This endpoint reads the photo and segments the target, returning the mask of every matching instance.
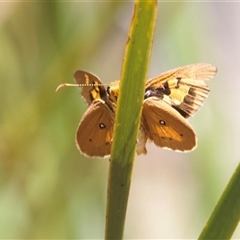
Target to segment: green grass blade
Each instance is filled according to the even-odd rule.
[[[237,168],[224,191],[211,215],[198,239],[230,239],[239,222],[240,218],[240,163]]]
[[[135,7],[125,52],[122,69],[119,94],[114,130],[114,135],[109,173],[107,207],[105,235],[105,239],[122,239],[125,219],[133,165],[137,135],[140,121],[145,84],[148,72],[154,32],[157,12],[157,1],[141,1],[139,0],[135,2]]]

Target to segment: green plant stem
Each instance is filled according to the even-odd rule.
[[[122,239],[125,219],[132,172],[135,153],[135,148],[141,115],[145,84],[148,72],[154,32],[157,12],[157,1],[150,0],[146,1],[136,0],[135,7],[125,52],[122,69],[118,101],[114,129],[114,135],[110,162],[108,186],[107,206],[105,235],[105,239]]]
[[[198,239],[230,239],[239,222],[240,218],[240,164],[239,164],[222,195],[217,204],[205,226],[200,235]]]

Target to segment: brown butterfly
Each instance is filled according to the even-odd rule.
[[[146,146],[146,141],[149,140],[154,142],[158,146],[180,151],[188,151],[193,149],[196,145],[196,135],[193,129],[186,119],[194,114],[203,103],[204,99],[207,97],[210,90],[204,82],[213,77],[217,71],[216,67],[209,64],[200,63],[178,68],[161,74],[151,79],[147,80],[146,84],[141,121],[136,149],[137,153],[147,153]],[[86,100],[89,107],[82,117],[76,135],[76,143],[80,151],[87,156],[106,157],[110,155],[113,133],[114,119],[119,89],[119,81],[111,82],[107,88],[105,88],[99,78],[91,73],[83,71],[77,71],[74,76],[78,85],[82,87],[82,95]]]

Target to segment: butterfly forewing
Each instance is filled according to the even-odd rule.
[[[169,104],[179,112],[182,116],[186,118],[193,115],[199,108],[202,104],[205,98],[207,97],[210,90],[206,84],[205,81],[213,77],[216,74],[217,68],[209,64],[199,63],[201,64],[194,64],[183,67],[177,68],[161,74],[158,76],[148,80],[146,84],[146,89],[145,98],[153,96],[157,96],[161,98]]]
[[[107,98],[107,93],[105,88],[103,85],[103,84],[99,78],[93,74],[92,73],[80,70],[79,70],[75,72],[74,77],[77,84],[81,85],[82,89],[81,95],[84,97],[88,105],[90,105],[94,99],[101,99],[105,101]]]
[[[162,100],[156,97],[150,97],[144,100],[143,107],[142,120],[146,129],[147,134],[150,140],[152,140],[157,146],[169,148],[175,150],[184,151],[188,151],[193,149],[196,145],[196,136],[194,131],[186,119],[173,108],[168,104]]]
[[[198,64],[193,64],[182,67],[176,68],[165,72],[159,75],[148,80],[146,84],[146,88],[151,87],[149,86],[161,87],[161,84],[172,79],[182,78],[196,80],[201,80],[205,81],[210,79],[215,75],[217,71],[216,67],[210,64],[200,63]]]
[[[76,143],[80,151],[84,154],[91,157],[106,157],[110,155],[113,132],[114,114],[102,100],[97,99],[92,102],[88,109],[83,116],[76,133]]]

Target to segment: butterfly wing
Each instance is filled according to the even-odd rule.
[[[81,85],[82,89],[81,95],[84,97],[88,105],[90,105],[94,99],[101,99],[105,101],[107,97],[107,93],[105,87],[101,84],[103,84],[99,78],[95,75],[89,72],[79,70],[75,72],[74,77],[76,82]]]
[[[76,137],[76,143],[79,150],[85,155],[92,157],[107,157],[110,155],[113,132],[114,117],[113,113],[107,105],[102,100],[96,99],[92,103],[84,114],[77,130]]]
[[[178,68],[168,71],[148,80],[146,86],[145,98],[153,96],[157,96],[177,110],[182,116],[186,118],[192,116],[199,108],[203,103],[204,99],[207,97],[210,90],[204,81],[211,79],[215,75],[217,71],[216,67],[209,64],[200,63],[198,64],[194,64],[183,67]]]
[[[146,129],[149,139],[153,141],[157,146],[173,149],[173,150],[186,151],[192,150],[196,145],[196,136],[194,130],[184,117],[167,103],[160,99],[156,97],[150,97],[145,100],[143,104],[142,121]]]

